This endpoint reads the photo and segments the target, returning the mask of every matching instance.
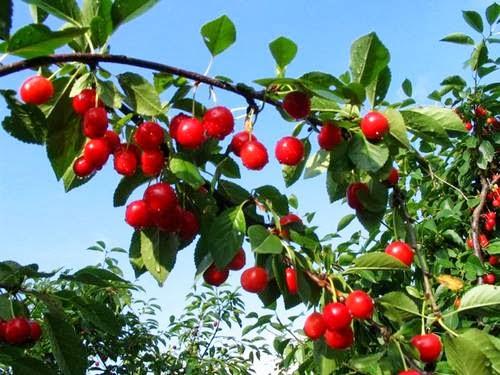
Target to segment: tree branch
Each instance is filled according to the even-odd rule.
[[[472,231],[472,238],[474,255],[483,263],[483,258],[479,239],[480,225],[480,216],[483,210],[486,203],[487,195],[489,188],[489,184],[482,171],[480,174],[481,189],[480,196],[480,201],[473,211],[471,227]],[[482,278],[478,278],[478,284],[482,284]]]

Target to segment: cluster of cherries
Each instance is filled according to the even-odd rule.
[[[42,330],[39,323],[33,320],[29,320],[23,317],[18,317],[5,321],[0,319],[0,342],[4,342],[10,345],[21,345],[38,342],[42,334]]]
[[[473,114],[475,117],[475,121],[484,121],[485,128],[483,130],[486,134],[489,132],[495,132],[500,130],[500,121],[494,116],[490,116],[489,110],[480,105],[474,109]],[[456,113],[461,117],[464,122],[464,127],[465,125],[466,130],[470,131],[474,129],[473,120],[467,120],[466,118],[460,111],[456,110]]]

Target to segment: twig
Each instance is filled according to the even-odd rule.
[[[474,254],[483,264],[483,258],[481,250],[481,246],[479,240],[480,224],[480,216],[483,210],[486,203],[487,195],[489,189],[489,185],[487,180],[485,177],[483,172],[481,172],[480,177],[481,184],[480,201],[473,211],[471,228],[472,230],[472,234],[473,248]],[[482,278],[479,278],[477,283],[482,284]]]

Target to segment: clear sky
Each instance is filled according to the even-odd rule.
[[[492,2],[483,0],[422,0],[406,1],[396,0],[372,1],[316,0],[272,1],[256,0],[211,1],[171,0],[160,2],[153,10],[119,29],[111,43],[112,52],[153,60],[201,72],[205,70],[210,57],[199,34],[200,25],[225,13],[235,22],[238,32],[236,44],[216,59],[211,74],[231,77],[234,81],[250,83],[256,78],[271,77],[274,72],[274,64],[266,44],[282,34],[295,41],[299,47],[297,58],[289,68],[288,75],[295,76],[317,70],[339,75],[348,68],[350,43],[361,35],[375,30],[391,52],[392,83],[389,97],[396,100],[402,97],[401,82],[408,77],[413,83],[415,96],[419,102],[426,102],[426,95],[434,89],[445,76],[463,73],[463,64],[469,52],[466,48],[440,42],[440,38],[452,32],[467,30],[461,15],[461,10],[474,9],[481,12]],[[119,178],[110,163],[87,185],[68,194],[64,193],[62,184],[57,182],[42,147],[22,144],[0,130],[0,235],[2,239],[1,259],[14,259],[21,263],[38,262],[43,270],[50,270],[61,266],[73,268],[98,262],[97,254],[83,250],[98,240],[127,249],[132,231],[124,221],[124,208],[112,208],[112,195]],[[181,312],[183,298],[193,282],[194,270],[192,247],[179,253],[177,264],[165,286],[161,288],[146,274],[139,281],[147,290],[148,297],[158,297],[167,316]],[[320,226],[321,233],[334,232],[338,220],[348,212],[348,208],[328,204],[324,176],[298,183],[287,191],[298,196],[300,202],[299,213],[318,211],[314,223]],[[291,133],[294,124],[285,122],[270,108],[266,109],[256,126],[256,134],[268,147],[272,154],[277,138]],[[263,172],[244,172],[242,184],[250,188],[272,182],[284,189],[278,164],[273,159]],[[14,29],[29,21],[27,7],[20,1],[15,1]],[[218,92],[218,103],[234,108],[246,105],[241,98]],[[17,88],[29,72],[1,78],[1,88]],[[260,305],[256,296],[247,296],[249,311]],[[125,68],[106,65],[114,73],[122,72]],[[122,266],[131,274],[126,257],[122,257]],[[239,272],[229,279],[234,285],[238,285]],[[0,117],[5,116],[4,102],[0,100]],[[207,91],[200,91],[198,98],[207,98]]]

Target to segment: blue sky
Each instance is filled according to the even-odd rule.
[[[203,72],[209,61],[209,55],[199,35],[200,25],[225,13],[235,22],[238,32],[236,44],[216,59],[210,74],[228,76],[239,82],[251,83],[253,79],[273,76],[274,64],[266,44],[284,34],[300,46],[297,57],[288,70],[288,76],[298,76],[309,71],[319,70],[338,75],[348,68],[350,43],[361,35],[375,30],[391,52],[391,67],[393,79],[389,97],[397,101],[402,95],[400,84],[406,77],[412,81],[416,98],[422,102],[446,75],[463,74],[463,64],[469,52],[466,48],[439,42],[440,38],[452,32],[467,30],[461,16],[461,9],[483,10],[491,2],[481,0],[351,1],[317,0],[313,1],[214,0],[204,1],[160,1],[153,10],[119,29],[111,43],[112,53],[126,54]],[[2,240],[2,259],[11,259],[24,263],[38,262],[44,271],[63,266],[73,268],[99,262],[98,253],[83,251],[97,240],[103,240],[110,246],[119,246],[127,249],[132,231],[124,222],[124,209],[112,207],[112,194],[119,179],[109,163],[89,184],[66,195],[55,178],[43,148],[19,143],[0,129],[0,233]],[[179,314],[183,305],[182,300],[193,282],[194,270],[192,247],[180,252],[177,264],[165,287],[161,288],[146,274],[139,281],[147,290],[147,297],[157,297],[166,314]],[[319,225],[322,233],[334,232],[338,220],[349,211],[346,207],[328,204],[323,177],[297,183],[287,192],[296,194],[300,202],[299,213],[318,211],[313,224]],[[256,134],[272,151],[277,138],[291,133],[294,124],[285,122],[270,108],[266,109],[256,126]],[[261,172],[243,172],[243,185],[252,188],[272,181],[284,189],[278,164],[274,160]],[[27,7],[15,0],[14,29],[29,21]],[[217,102],[233,108],[245,105],[243,99],[217,91]],[[17,89],[29,72],[1,79],[1,88]],[[249,310],[261,305],[255,296],[248,296]],[[123,72],[124,67],[105,66],[115,73]],[[122,266],[131,275],[126,257],[121,257]],[[239,272],[229,278],[233,285],[238,285]],[[207,98],[207,92],[201,90],[197,98]],[[1,102],[0,112],[4,117],[5,107]]]

